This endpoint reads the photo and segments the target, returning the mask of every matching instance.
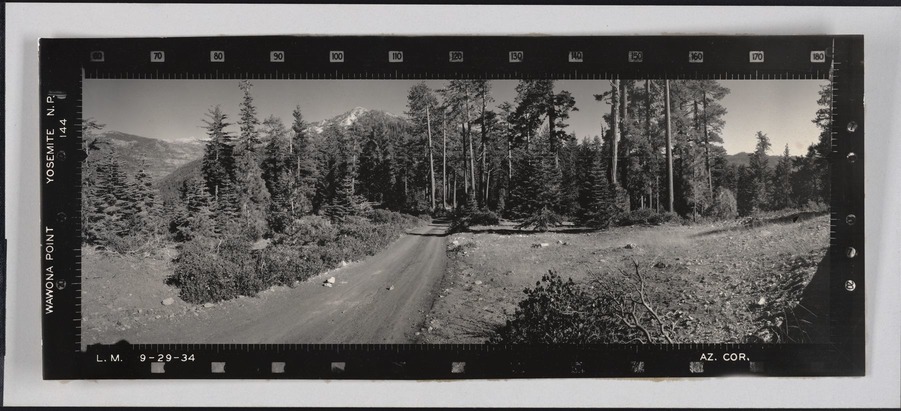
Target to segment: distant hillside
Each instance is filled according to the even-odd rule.
[[[177,197],[177,191],[182,182],[192,177],[201,175],[202,159],[198,158],[179,167],[169,174],[158,181],[156,184],[160,191],[160,197],[164,200]]]
[[[725,157],[727,161],[731,164],[748,166],[750,163],[750,159],[751,153],[741,152],[733,155],[726,155]],[[769,163],[771,165],[775,165],[778,161],[780,156],[776,155],[768,155]]]
[[[197,141],[173,142],[139,136],[116,131],[107,131],[99,135],[100,140],[108,142],[122,161],[124,167],[131,173],[143,167],[155,182],[170,174],[179,167],[193,160],[199,159],[202,155],[204,148],[203,142]]]

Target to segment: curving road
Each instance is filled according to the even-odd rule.
[[[282,289],[263,294],[260,298],[246,298],[201,311],[199,316],[188,316],[155,326],[166,329],[141,329],[128,341],[135,343],[411,343],[436,295],[446,265],[445,225],[433,223],[410,231],[377,255],[322,276],[307,281],[292,289]],[[332,275],[337,280],[332,288],[323,286],[323,281]]]

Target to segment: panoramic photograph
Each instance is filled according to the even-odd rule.
[[[829,175],[831,86],[827,80],[137,80],[85,79],[83,85],[82,242],[82,344],[148,343],[425,344],[532,344],[829,343]]]

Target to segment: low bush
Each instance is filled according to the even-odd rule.
[[[405,220],[405,215],[391,211],[382,209],[373,209],[366,217],[374,224],[379,224],[400,223]]]
[[[565,280],[553,271],[549,271],[533,288],[525,290],[526,298],[520,301],[515,312],[488,342],[494,343],[524,343],[537,344],[582,343],[621,344],[638,342],[645,343],[673,343],[671,334],[677,325],[670,313],[659,313],[647,288],[645,274],[640,273],[638,264],[633,262],[634,273],[621,270],[622,276],[597,279],[588,286],[578,284],[569,279]]]
[[[614,220],[616,225],[620,226],[641,225],[658,225],[670,222],[677,222],[681,220],[679,216],[675,213],[669,212],[665,212],[659,213],[651,209],[646,208],[619,213]]]
[[[480,210],[470,211],[462,210],[452,215],[452,220],[450,228],[450,232],[457,232],[469,229],[469,227],[477,225],[494,225],[499,224],[499,217],[495,212],[488,210]]]
[[[534,214],[525,218],[516,228],[520,229],[532,227],[537,231],[547,231],[549,227],[562,225],[564,221],[563,217],[545,207],[541,210]]]
[[[732,191],[724,188],[722,188],[717,195],[715,200],[711,206],[707,210],[706,215],[710,216],[717,219],[732,219],[738,217],[738,208],[736,199]]]
[[[625,333],[619,331],[621,327],[614,318],[604,308],[603,301],[596,298],[583,287],[569,279],[564,279],[551,270],[536,284],[535,288],[525,290],[526,298],[520,302],[515,312],[488,342],[506,344],[515,343],[548,344],[611,343],[622,342],[616,335]]]
[[[469,216],[470,225],[495,225],[499,224],[499,219],[498,215],[494,212],[489,210],[482,210],[471,213]]]
[[[205,241],[195,240],[184,244],[179,255],[175,260],[175,270],[166,283],[179,287],[179,296],[184,300],[191,303],[199,304],[233,298],[238,295],[234,280],[240,270],[240,266],[228,260],[217,254],[211,252],[210,247]]]
[[[308,215],[294,221],[289,232],[291,233],[285,240],[287,243],[300,245],[315,244],[323,245],[333,241],[338,232],[335,226],[331,221],[324,217],[315,215]]]

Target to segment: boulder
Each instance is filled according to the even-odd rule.
[[[334,284],[336,281],[335,277],[329,277],[326,281],[326,283],[330,284]]]
[[[163,300],[161,301],[162,305],[167,306],[171,305],[175,302],[173,298],[170,297]]]
[[[392,284],[392,286],[390,286],[386,289],[390,291],[394,289],[395,288]]]
[[[477,280],[473,283],[476,285],[481,285],[483,282],[481,280]]]
[[[627,243],[624,248],[627,249],[633,249],[637,247],[634,243]]]
[[[203,307],[206,308],[210,308],[214,306],[215,306],[215,304],[210,302],[203,304]]]

